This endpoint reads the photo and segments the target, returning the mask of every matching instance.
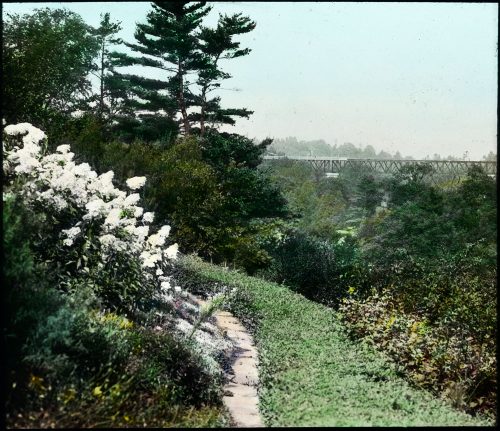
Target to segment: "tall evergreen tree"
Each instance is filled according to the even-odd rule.
[[[188,116],[189,100],[193,98],[187,96],[190,92],[189,87],[188,74],[194,73],[199,69],[201,58],[196,31],[199,27],[203,18],[208,14],[211,9],[205,2],[198,2],[188,5],[189,2],[156,2],[152,3],[153,10],[147,14],[147,24],[137,24],[135,35],[136,43],[124,43],[130,48],[143,56],[135,57],[121,53],[114,53],[116,64],[121,66],[140,65],[159,69],[166,78],[158,79],[153,79],[131,75],[116,75],[128,84],[128,91],[135,96],[135,100],[128,98],[128,104],[133,108],[147,111],[153,115],[158,114],[172,118],[176,113],[180,113],[180,121],[184,134],[190,134],[190,125]]]
[[[200,48],[202,55],[202,63],[199,73],[197,83],[200,88],[200,93],[195,98],[195,103],[200,106],[200,112],[191,114],[190,119],[199,121],[200,127],[200,136],[204,135],[207,121],[212,123],[235,124],[231,116],[249,117],[253,112],[246,109],[222,109],[220,105],[220,97],[208,98],[209,93],[221,87],[220,81],[231,78],[230,74],[222,71],[219,66],[219,60],[236,58],[249,54],[251,50],[247,48],[241,49],[240,43],[233,40],[234,36],[252,31],[256,25],[250,18],[237,13],[231,16],[220,15],[216,29],[202,27],[199,35],[200,41]]]
[[[114,70],[114,64],[110,56],[110,46],[121,44],[122,40],[115,35],[121,30],[121,22],[110,22],[110,13],[105,13],[101,18],[100,25],[93,32],[99,44],[99,55],[97,60],[96,69],[93,73],[99,80],[99,92],[96,96],[98,117],[102,120],[107,117],[109,119],[112,115],[116,106],[116,100],[108,84]]]

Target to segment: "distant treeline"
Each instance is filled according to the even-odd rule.
[[[382,150],[378,153],[372,145],[366,145],[365,147],[357,146],[349,142],[338,145],[331,145],[321,139],[309,141],[300,141],[295,137],[288,137],[284,139],[274,139],[272,145],[268,147],[268,152],[280,155],[297,156],[341,157],[360,158],[383,159],[414,159],[414,156],[403,156],[398,150],[393,154]],[[438,160],[462,160],[467,159],[467,153],[462,157],[457,157],[451,156],[443,157],[437,153],[433,155],[424,157],[427,159]],[[496,161],[496,155],[491,150],[488,155],[482,158],[487,161]]]

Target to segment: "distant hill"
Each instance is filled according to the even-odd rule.
[[[415,159],[411,156],[402,156],[399,151],[392,154],[385,151],[381,151],[377,153],[373,146],[357,147],[351,143],[344,143],[340,145],[331,145],[321,139],[309,141],[300,141],[295,137],[289,137],[282,139],[274,139],[272,143],[267,149],[268,154],[272,154],[292,156],[340,157],[357,158],[388,159]],[[434,154],[431,156],[427,156],[423,159],[434,160],[446,160],[455,161],[468,159],[467,154],[462,157],[458,157],[450,156],[444,157],[438,154]],[[483,156],[483,161],[497,161],[497,156],[492,150],[488,155]]]
[[[370,144],[364,147],[357,147],[351,143],[346,143],[339,145],[330,145],[323,140],[301,141],[294,137],[288,137],[284,139],[275,139],[272,144],[268,147],[268,153],[272,153],[280,155],[297,156],[337,157],[362,158],[385,159],[412,159],[412,156],[403,157],[398,151],[394,155],[384,151],[377,152]]]

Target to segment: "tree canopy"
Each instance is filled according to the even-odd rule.
[[[2,104],[5,119],[9,122],[29,122],[37,126],[47,129],[55,117],[62,114],[66,115],[79,108],[92,92],[88,74],[94,68],[94,62],[99,46],[93,35],[91,27],[84,22],[78,14],[64,9],[45,9],[36,9],[32,15],[7,14],[3,29],[3,86],[4,90]]]

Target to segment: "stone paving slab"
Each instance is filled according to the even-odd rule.
[[[216,324],[221,331],[226,333],[227,337],[231,340],[234,345],[230,361],[232,369],[228,372],[229,380],[224,387],[224,394],[223,401],[231,415],[236,427],[264,427],[258,407],[258,395],[257,390],[259,379],[257,366],[258,362],[258,353],[251,336],[237,318],[227,311],[218,311],[215,315]],[[206,302],[197,298],[197,301],[200,305]]]

